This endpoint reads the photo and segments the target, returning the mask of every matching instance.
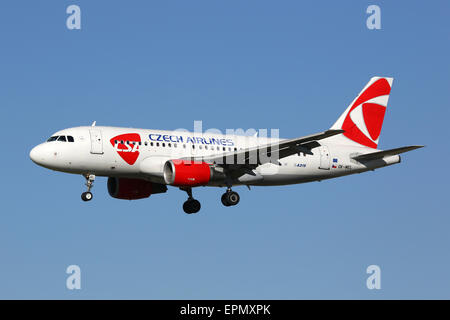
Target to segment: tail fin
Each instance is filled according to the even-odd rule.
[[[383,77],[373,77],[340,117],[331,128],[337,130],[341,129],[345,131],[342,135],[336,136],[340,143],[364,146],[376,149],[378,144],[386,109],[393,80],[393,78]]]

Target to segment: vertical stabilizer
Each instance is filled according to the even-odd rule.
[[[385,77],[373,77],[359,94],[348,107],[331,128],[337,130],[341,129],[345,131],[342,135],[330,138],[334,142],[342,144],[356,145],[368,147],[376,149],[377,148],[390,93],[393,81],[393,78]]]

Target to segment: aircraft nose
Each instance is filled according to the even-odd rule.
[[[42,151],[42,147],[43,146],[39,145],[37,146],[36,146],[31,150],[29,155],[31,160],[35,163],[39,165],[42,164],[45,160],[45,158]]]

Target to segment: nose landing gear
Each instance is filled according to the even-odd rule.
[[[86,181],[87,191],[82,193],[81,195],[81,199],[86,202],[92,200],[93,196],[91,192],[89,191],[92,189],[94,181],[95,181],[95,175],[85,175]]]
[[[81,199],[84,201],[90,201],[93,197],[92,193],[90,192],[84,192],[83,194],[82,192]]]
[[[221,199],[223,205],[226,206],[233,206],[238,204],[240,200],[240,197],[238,193],[231,190],[230,186],[222,196]]]
[[[184,212],[188,214],[191,214],[196,213],[200,210],[201,206],[200,202],[192,197],[192,188],[190,187],[186,187],[188,188],[180,188],[188,193],[188,200],[184,202],[183,207]]]

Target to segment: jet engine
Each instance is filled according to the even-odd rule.
[[[165,183],[170,185],[177,186],[187,186],[191,187],[205,185],[210,181],[213,175],[213,169],[210,165],[206,163],[201,161],[181,160],[168,160],[165,164],[163,170],[164,177]]]
[[[152,194],[163,193],[167,191],[167,187],[162,184],[153,183],[149,181],[140,179],[123,178],[109,177],[107,183],[108,191],[111,197],[118,199],[134,200],[139,199],[148,198]]]

